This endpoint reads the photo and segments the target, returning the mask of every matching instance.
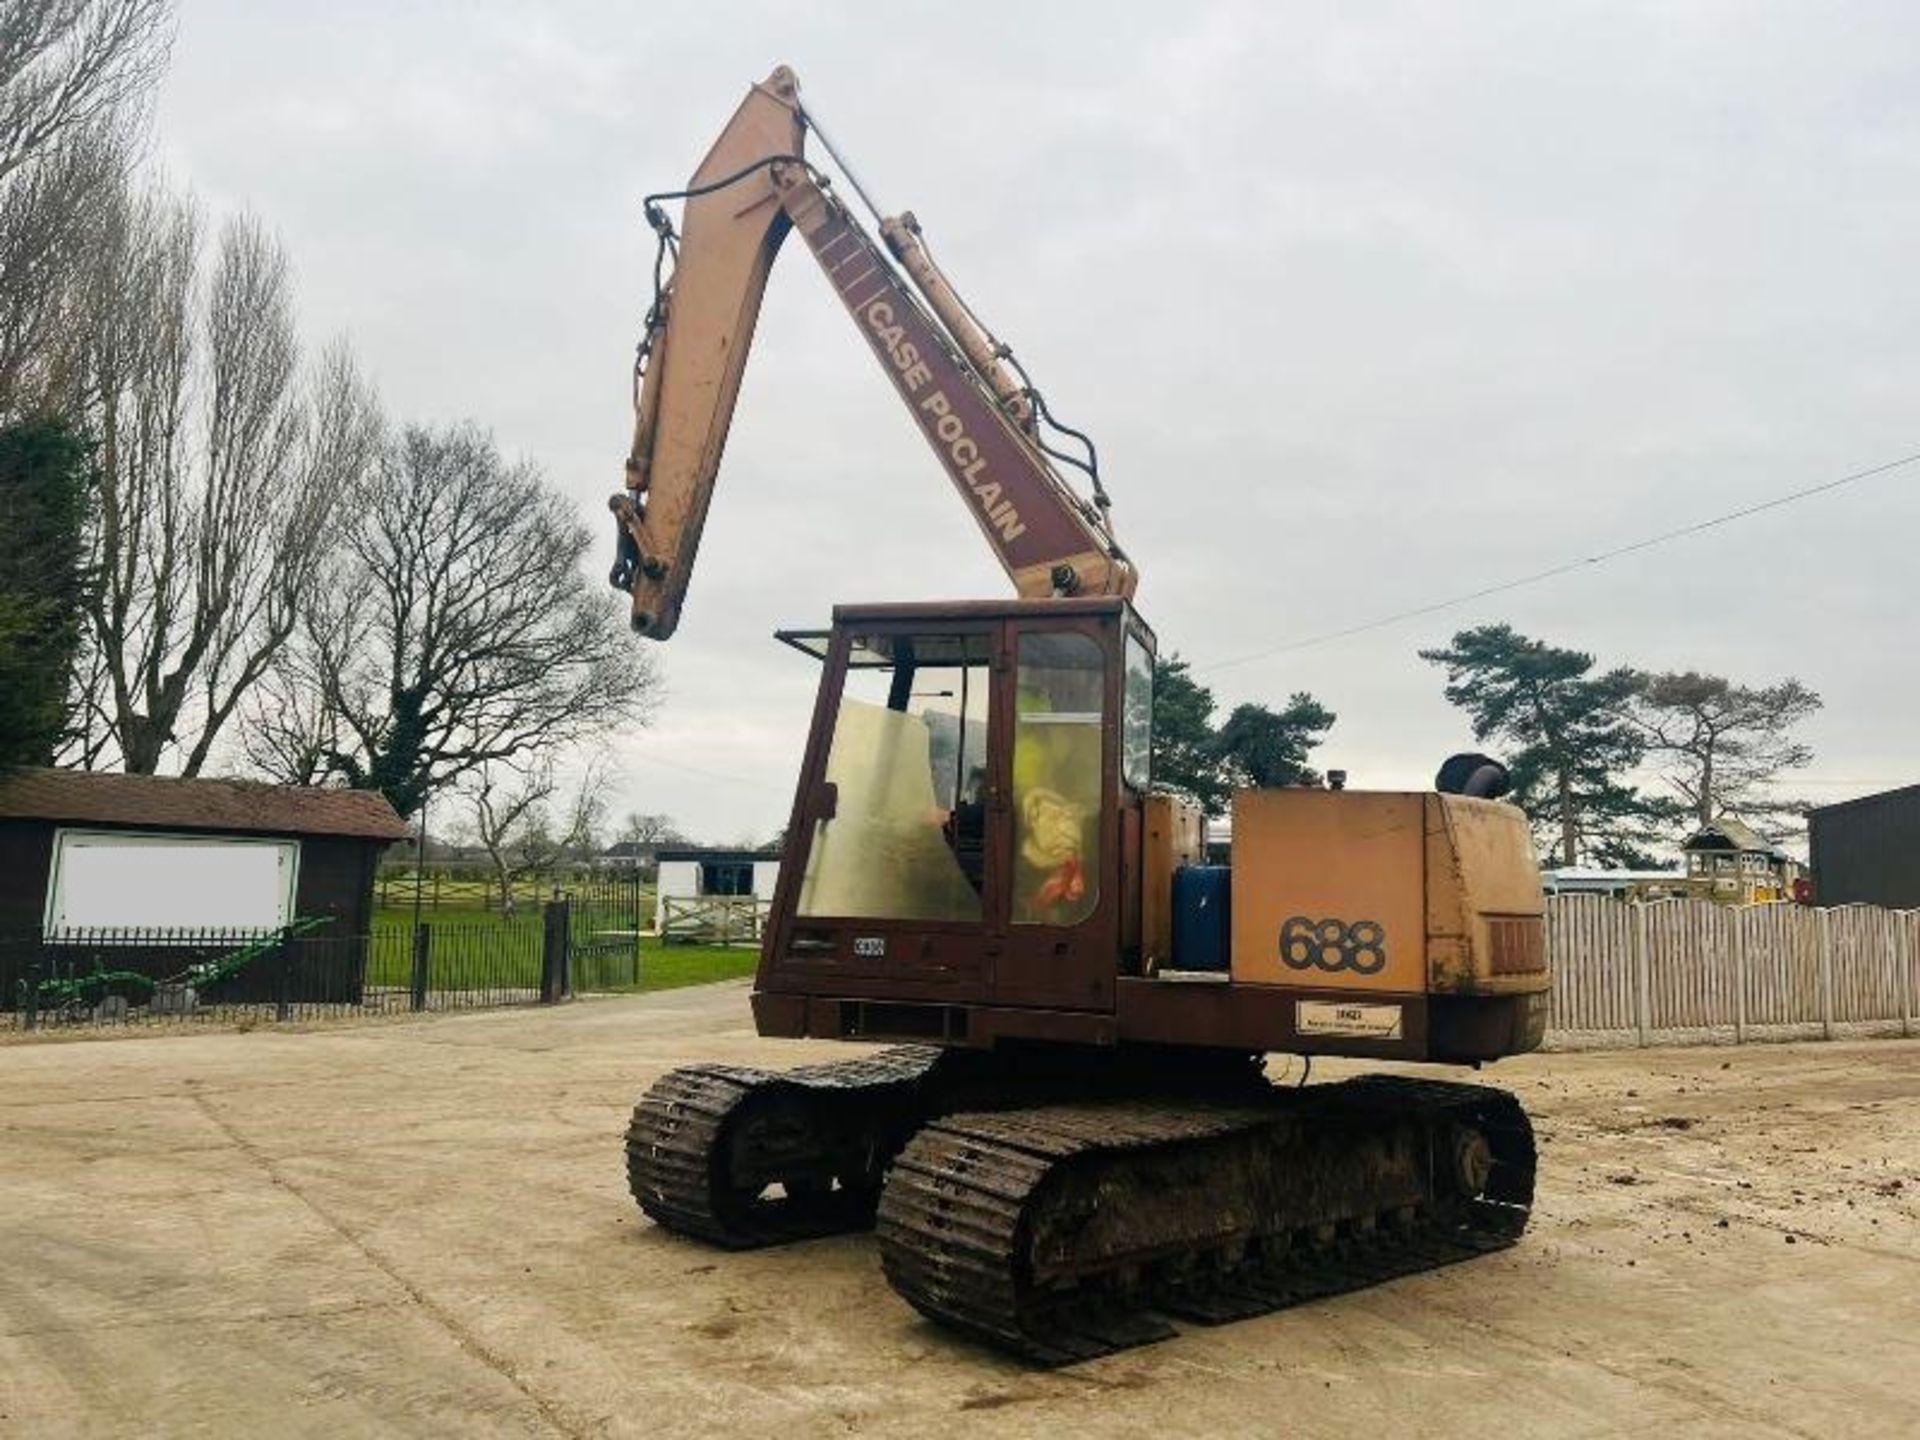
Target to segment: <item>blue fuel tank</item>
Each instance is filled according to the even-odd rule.
[[[1231,902],[1230,866],[1181,866],[1174,871],[1172,897],[1172,936],[1173,968],[1191,971],[1227,971],[1230,967]]]

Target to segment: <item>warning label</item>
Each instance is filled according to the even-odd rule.
[[[1299,1035],[1339,1036],[1386,1040],[1402,1039],[1402,1006],[1398,1004],[1356,1004],[1301,1000],[1296,1003],[1296,1030]]]

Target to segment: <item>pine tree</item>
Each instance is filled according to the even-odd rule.
[[[1250,703],[1237,705],[1219,731],[1214,745],[1233,781],[1260,789],[1320,783],[1320,773],[1306,764],[1309,752],[1319,744],[1337,717],[1306,692],[1296,692],[1283,710],[1276,711],[1264,705]]]
[[[1654,863],[1648,850],[1680,813],[1673,801],[1643,794],[1625,778],[1643,759],[1647,742],[1627,715],[1639,678],[1626,668],[1595,675],[1593,656],[1530,639],[1503,623],[1460,631],[1446,648],[1420,651],[1421,658],[1447,667],[1446,699],[1467,712],[1477,740],[1503,740],[1515,747],[1508,758],[1515,800],[1533,821],[1537,835],[1557,849],[1559,864],[1569,867],[1585,859],[1603,864],[1643,867]]]
[[[1722,677],[1690,672],[1640,675],[1632,716],[1643,732],[1649,754],[1662,771],[1662,777],[1704,827],[1727,814],[1762,823],[1799,813],[1803,806],[1769,793],[1783,772],[1807,765],[1814,755],[1810,747],[1790,737],[1789,730],[1821,708],[1821,698],[1795,678],[1764,687],[1740,686]]]
[[[8,537],[0,550],[0,769],[48,764],[69,728],[68,695],[87,580],[82,558],[89,493],[87,447],[70,426],[58,419],[33,419],[0,429],[0,533]]]
[[[1211,690],[1192,678],[1188,663],[1175,655],[1154,661],[1152,771],[1154,788],[1188,798],[1213,819],[1225,814],[1235,788],[1268,788],[1319,782],[1319,774],[1306,764],[1309,752],[1320,743],[1336,717],[1306,692],[1296,692],[1281,711],[1254,702],[1237,705],[1220,728],[1211,722],[1215,704]]]
[[[1224,814],[1233,784],[1224,773],[1211,719],[1215,701],[1211,691],[1191,677],[1189,664],[1176,654],[1154,660],[1151,770],[1154,789],[1172,793],[1197,804],[1210,818]]]

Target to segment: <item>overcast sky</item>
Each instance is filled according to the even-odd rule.
[[[349,334],[398,419],[483,421],[510,452],[535,458],[601,531],[631,430],[628,375],[652,258],[638,198],[683,182],[750,84],[782,61],[882,207],[914,210],[960,289],[1022,355],[1057,412],[1097,438],[1121,536],[1142,569],[1141,612],[1227,704],[1309,690],[1340,716],[1317,760],[1371,787],[1418,786],[1470,736],[1415,650],[1487,620],[1642,667],[1706,669],[1758,684],[1795,673],[1826,698],[1805,793],[1826,800],[1917,780],[1920,465],[1533,587],[1332,643],[1265,653],[1920,451],[1920,15],[1911,4],[1034,4],[288,3],[182,0],[175,60],[158,115],[160,157],[216,214],[246,206],[279,231],[293,256],[308,335]],[[802,246],[793,243],[774,275],[681,628],[658,657],[667,690],[653,722],[616,742],[613,810],[666,811],[703,840],[763,838],[784,822],[817,674],[769,632],[824,620],[833,601],[997,597],[1008,587],[934,459]]]

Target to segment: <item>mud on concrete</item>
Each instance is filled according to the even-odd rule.
[[[740,984],[563,1007],[290,1034],[263,1031],[0,1048],[0,1434],[1021,1435],[1862,1435],[1914,1433],[1920,1376],[1920,1043],[1895,1041],[1528,1057],[1490,1070],[1535,1112],[1544,1154],[1535,1228],[1516,1250],[1298,1310],[1218,1328],[1062,1371],[1039,1372],[947,1337],[893,1297],[864,1236],[744,1255],[715,1253],[657,1231],[625,1195],[619,1141],[632,1096],[662,1070],[694,1058],[788,1065],[843,1052],[753,1037]]]

